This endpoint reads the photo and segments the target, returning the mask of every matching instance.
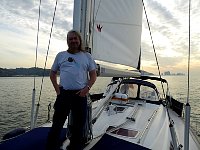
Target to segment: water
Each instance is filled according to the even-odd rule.
[[[1,77],[0,80],[0,136],[0,140],[4,134],[13,129],[21,127],[25,127],[30,126],[31,100],[32,101],[33,77]],[[50,81],[49,77],[45,77],[41,95],[40,100],[40,104],[37,125],[41,124],[46,122],[48,114],[48,103],[54,103],[56,94]],[[187,96],[187,76],[164,76],[164,78],[168,80],[171,91],[173,97],[185,103]],[[200,85],[197,83],[200,83],[200,79],[197,77],[192,77],[190,81],[190,104],[192,108],[191,111],[192,121],[199,121],[200,115]],[[95,84],[91,90],[91,93],[99,93],[104,92],[106,86],[109,82],[111,78],[106,78],[100,77],[102,78],[98,78]],[[36,77],[36,105],[38,102],[40,89],[41,87],[41,77]],[[51,109],[51,117],[53,113],[53,109]],[[196,123],[194,126],[196,127]]]
[[[31,102],[32,104],[32,94],[33,86],[34,82],[33,77],[0,77],[0,140],[4,134],[11,130],[16,129],[14,128],[25,127],[30,126]],[[50,81],[49,77],[45,77],[44,82],[42,88],[43,89],[41,94],[39,111],[37,123],[38,125],[42,124],[46,122],[48,117],[48,107],[49,103],[53,104],[55,100],[56,94]],[[106,85],[110,82],[111,78],[98,78],[95,84],[91,90],[91,93],[94,93],[94,91],[99,92],[99,93],[104,92]],[[37,77],[36,80],[36,104],[38,103],[39,99],[39,95],[41,87],[41,83],[42,77]],[[53,109],[51,109],[51,117],[53,113]]]

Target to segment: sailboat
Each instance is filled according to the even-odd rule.
[[[143,75],[140,71],[141,45],[142,19],[143,13],[143,0],[74,0],[74,6],[73,29],[80,31],[84,40],[84,44],[86,48],[92,55],[96,61],[97,65],[97,72],[98,76],[111,77],[113,78],[106,88],[104,93],[90,95],[90,100],[88,103],[88,118],[83,136],[85,142],[85,146],[84,150],[113,150],[134,150],[132,149],[143,150],[196,150],[200,150],[200,144],[195,134],[184,121],[182,116],[183,112],[184,104],[174,99],[170,94],[169,86],[167,80],[159,77]],[[43,126],[35,127],[33,122],[33,128],[14,137],[6,139],[0,143],[0,150],[44,150],[47,136],[51,123],[44,124]],[[69,143],[70,131],[70,119],[67,119],[60,138],[61,144],[61,149],[66,149]],[[163,94],[160,93],[154,82],[162,84],[163,90]],[[189,123],[189,118],[185,120]]]

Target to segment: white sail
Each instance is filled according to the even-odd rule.
[[[139,59],[140,49],[141,38],[142,22],[142,4],[141,0],[96,0],[94,4],[94,12],[93,41],[92,54],[95,60],[99,60],[107,62],[115,63],[116,64],[120,64],[132,67],[137,68]]]

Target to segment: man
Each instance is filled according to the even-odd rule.
[[[55,111],[53,117],[53,124],[48,136],[47,145],[47,150],[54,150],[59,148],[58,140],[65,121],[71,109],[73,121],[72,132],[71,130],[72,135],[70,139],[70,149],[75,150],[82,150],[84,143],[82,143],[83,139],[83,133],[85,122],[87,115],[87,95],[90,89],[96,80],[96,65],[90,54],[84,51],[82,47],[82,40],[80,34],[76,31],[73,30],[68,32],[67,37],[68,51],[63,51],[58,53],[55,59],[51,69],[50,78],[56,92],[57,96],[54,106]],[[60,82],[58,85],[57,78],[57,72],[60,71]]]

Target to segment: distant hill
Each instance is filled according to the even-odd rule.
[[[12,69],[0,68],[0,77],[9,77],[24,76],[43,76],[44,73],[44,76],[49,76],[50,72],[50,69],[46,69],[44,72],[43,68],[37,68],[31,67],[33,68],[20,68]]]

